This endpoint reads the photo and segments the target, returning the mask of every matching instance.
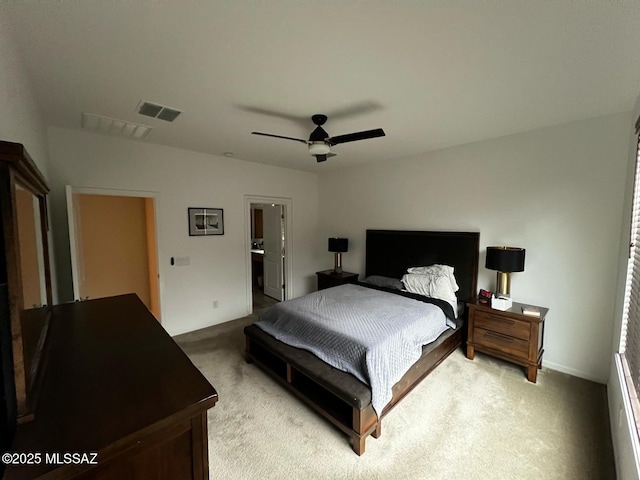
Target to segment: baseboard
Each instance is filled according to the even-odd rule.
[[[585,372],[574,369],[552,362],[546,361],[543,358],[543,369],[547,368],[553,370],[573,376],[605,385],[607,384],[608,380],[607,378],[602,378],[594,376]]]
[[[214,321],[208,320],[201,323],[188,325],[186,328],[167,328],[164,323],[163,326],[167,332],[171,337],[174,337],[188,333],[194,332],[203,329],[224,323],[228,322],[229,320]]]

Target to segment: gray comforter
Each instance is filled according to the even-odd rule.
[[[421,356],[422,346],[433,341],[448,328],[445,315],[438,306],[386,292],[348,284],[312,293],[277,304],[264,313],[256,325],[283,343],[310,351],[322,360],[336,368],[350,373],[371,387],[372,395],[372,405],[378,416],[392,398],[392,387]]]

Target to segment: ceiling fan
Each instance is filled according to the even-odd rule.
[[[291,140],[307,144],[309,153],[316,158],[317,162],[325,162],[327,158],[337,155],[331,152],[331,147],[338,144],[367,139],[378,137],[385,136],[385,132],[381,128],[331,137],[322,127],[327,120],[327,116],[322,114],[315,114],[310,118],[316,127],[307,140],[284,136],[257,132],[252,132],[252,134]]]

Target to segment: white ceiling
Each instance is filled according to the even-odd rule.
[[[384,160],[401,160],[434,150],[610,113],[631,110],[640,91],[640,1],[513,0],[509,1],[413,0],[309,0],[51,1],[45,2],[0,0],[0,16],[10,29],[27,66],[49,125],[79,129],[82,111],[153,126],[144,141],[218,155],[233,151],[235,158],[312,171]],[[381,127],[388,136],[332,147],[340,155],[318,165],[302,143],[250,135],[253,130],[306,139],[313,128],[310,115],[321,112],[330,116],[325,128],[332,136]],[[173,124],[139,115],[135,108],[142,99],[185,111]]]

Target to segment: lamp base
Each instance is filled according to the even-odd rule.
[[[344,271],[342,270],[341,253],[336,251],[335,256],[334,269],[334,273],[340,274]]]
[[[496,295],[510,296],[510,272],[502,272],[498,271],[496,277]]]

